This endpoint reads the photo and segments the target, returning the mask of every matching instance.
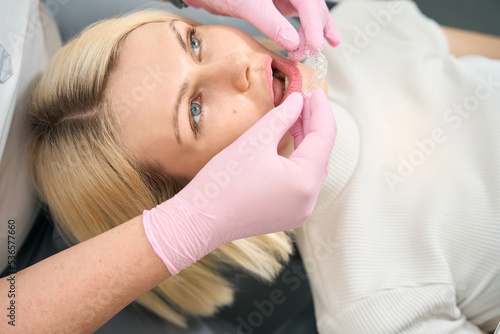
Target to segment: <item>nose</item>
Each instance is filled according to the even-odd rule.
[[[250,84],[249,80],[250,70],[250,59],[244,52],[233,52],[212,62],[205,64],[207,65],[204,71],[206,75],[210,77],[209,82],[217,83],[218,86],[224,86],[224,89],[234,89],[240,92],[244,92],[248,89]]]

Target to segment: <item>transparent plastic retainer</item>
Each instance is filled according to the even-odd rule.
[[[311,96],[314,90],[320,87],[324,80],[327,74],[328,64],[326,57],[322,51],[317,47],[311,45],[305,44],[289,54],[294,58],[300,58],[295,56],[305,57],[303,63],[310,67],[314,69],[314,75],[310,82],[305,85],[300,93],[305,97]]]

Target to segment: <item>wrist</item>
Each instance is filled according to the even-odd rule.
[[[205,215],[201,212],[182,199],[176,196],[150,210],[143,211],[143,224],[146,236],[156,254],[164,263],[170,273],[174,275],[206,255],[223,243],[218,233],[216,226],[216,218]]]

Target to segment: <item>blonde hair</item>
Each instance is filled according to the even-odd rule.
[[[120,54],[120,45],[129,32],[146,23],[180,20],[193,24],[193,22],[167,12],[147,10],[99,22],[91,26],[59,51],[36,86],[32,98],[30,118],[32,123],[31,172],[33,180],[42,200],[46,202],[59,230],[75,243],[89,239],[141,214],[144,209],[150,209],[173,196],[181,187],[175,180],[161,173],[152,166],[139,166],[127,153],[115,127],[116,117],[104,97],[106,81],[116,64]],[[222,306],[232,304],[234,289],[224,275],[224,268],[231,267],[243,269],[264,281],[272,281],[293,250],[289,235],[283,232],[234,241],[220,247],[199,261],[159,285],[139,298],[137,302],[164,318],[184,328],[189,315],[211,316]]]

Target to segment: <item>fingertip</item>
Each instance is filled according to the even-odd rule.
[[[324,46],[323,41],[323,37],[318,37],[318,35],[309,33],[309,36],[307,37],[304,31],[304,25],[301,25],[298,31],[298,34],[300,39],[300,43],[297,49],[289,53],[289,57],[292,61],[299,62],[303,61],[306,57],[311,55],[309,50],[313,50],[315,51],[318,49],[323,52]]]
[[[284,109],[285,112],[291,108],[295,111],[299,110],[299,114],[304,102],[304,99],[302,95],[298,92],[293,92],[286,98],[280,106],[277,107],[280,109]]]
[[[299,103],[303,103],[303,99],[304,100],[302,96],[299,92],[292,92],[286,99],[285,101],[291,100],[296,102]]]
[[[288,56],[289,59],[293,62],[297,63],[302,62],[305,58],[306,57],[302,54],[300,54],[295,50],[291,52],[290,52]]]
[[[300,44],[300,40],[297,31],[293,28],[292,28],[285,26],[280,26],[276,32],[275,41],[287,51],[292,51],[296,49],[299,45]]]
[[[301,24],[304,34],[304,43],[308,45],[314,46],[316,48],[323,50],[323,46],[324,28],[318,21],[305,21]]]
[[[281,106],[284,117],[291,120],[290,126],[297,121],[300,117],[304,102],[302,97],[299,93],[295,92],[289,96]]]
[[[303,103],[303,98],[298,92],[294,92],[288,96],[282,104],[275,108],[276,112],[282,113],[284,115],[288,118],[293,119],[294,123],[299,117],[302,109]]]
[[[323,103],[328,100],[326,95],[322,88],[318,88],[314,90],[310,98],[311,100],[311,107],[317,107],[318,103]]]
[[[330,45],[334,47],[338,46],[342,41],[342,38],[340,33],[332,17],[330,16],[327,23],[325,27],[325,37]]]
[[[276,141],[275,144],[278,145],[278,143],[282,138],[292,127],[295,134],[301,131],[301,127],[300,116],[303,104],[303,97],[298,93],[295,92],[289,95],[283,103],[266,114],[263,118],[267,119],[263,123],[266,127],[272,130],[275,135],[274,137]]]
[[[305,40],[304,43],[305,46],[311,46],[315,48],[313,49],[318,49],[322,52],[324,48],[323,37],[322,35],[321,38],[314,37],[312,38],[310,37]]]
[[[293,61],[298,63],[304,60],[305,59],[305,55],[300,51],[302,50],[305,43],[305,37],[304,32],[302,26],[300,26],[298,30],[299,41],[299,45],[292,51],[288,54],[289,59]]]
[[[332,33],[334,34],[329,33],[325,35],[325,37],[330,45],[333,47],[335,47],[339,45],[342,41],[342,38],[339,32],[337,30],[337,33]]]

